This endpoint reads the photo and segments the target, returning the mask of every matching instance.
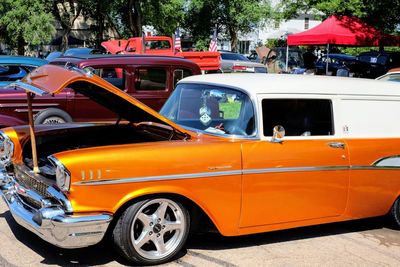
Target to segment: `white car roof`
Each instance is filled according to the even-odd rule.
[[[400,83],[393,83],[368,79],[341,77],[336,77],[309,75],[267,74],[241,73],[236,74],[213,74],[190,76],[180,81],[179,83],[198,83],[237,88],[245,91],[252,96],[259,94],[316,94],[339,95],[351,95],[400,96]]]

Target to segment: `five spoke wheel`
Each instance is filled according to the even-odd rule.
[[[135,203],[124,212],[117,224],[114,230],[114,241],[121,250],[124,256],[137,263],[146,264],[159,264],[166,261],[175,255],[181,249],[185,242],[189,231],[189,216],[187,211],[180,203],[170,199],[164,198],[154,198]]]

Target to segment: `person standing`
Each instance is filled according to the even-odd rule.
[[[314,50],[313,47],[308,47],[307,51],[303,54],[304,64],[304,66],[306,70],[305,74],[315,74],[316,70],[315,63],[317,59],[313,51]]]

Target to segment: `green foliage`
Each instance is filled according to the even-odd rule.
[[[232,48],[235,49],[237,44],[237,37],[239,32],[244,34],[249,32],[260,24],[266,19],[272,16],[272,13],[269,1],[255,0],[224,0],[220,1],[208,0],[193,0],[188,2],[188,9],[186,14],[184,26],[189,29],[196,42],[208,39],[208,43],[216,24],[219,33],[230,37]]]
[[[379,48],[377,47],[343,47],[345,48],[340,48],[340,51],[343,53],[356,56],[363,52],[375,51],[379,51]],[[398,47],[385,47],[385,51],[389,52],[400,52],[400,48]]]
[[[198,51],[207,51],[209,47],[210,39],[208,35],[206,38],[202,39],[197,38],[197,40],[195,44],[195,49]]]
[[[269,48],[282,47],[286,47],[287,45],[286,39],[268,39],[265,44],[265,46]]]
[[[34,45],[46,44],[50,41],[55,32],[54,19],[52,15],[44,11],[45,9],[41,0],[32,0],[28,1],[20,0],[0,0],[0,10],[2,15],[0,18],[0,27],[2,31],[2,36],[5,42],[11,45],[20,46],[25,44]]]
[[[393,33],[400,21],[400,1],[386,0],[382,0],[378,1],[374,0],[281,0],[278,6],[278,10],[280,11],[280,15],[277,19],[288,19],[293,18],[302,13],[313,14],[322,19],[334,14],[343,15],[349,15],[358,17],[369,23],[371,25],[387,33]]]
[[[180,23],[184,17],[184,12],[183,8],[184,4],[184,0],[151,0],[144,3],[143,8],[143,21],[145,25],[152,25],[155,29],[159,35],[165,35],[169,36],[173,34]]]
[[[153,26],[159,35],[172,35],[183,19],[184,15],[184,6],[185,0],[132,0],[128,1],[124,0],[116,0],[107,5],[107,18],[114,30],[116,30],[122,38],[126,38],[140,35],[142,32],[138,32],[142,25],[146,25]],[[129,7],[131,3],[132,8]]]

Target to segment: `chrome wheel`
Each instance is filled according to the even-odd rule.
[[[169,199],[159,198],[161,199],[154,199],[144,203],[138,210],[133,219],[130,228],[130,235],[132,244],[137,253],[142,257],[149,260],[157,260],[165,258],[176,252],[176,250],[186,238],[187,229],[188,227],[184,212],[181,206]]]
[[[56,116],[51,116],[49,117],[45,119],[44,118],[43,124],[54,124],[65,123],[65,120],[63,118]]]

